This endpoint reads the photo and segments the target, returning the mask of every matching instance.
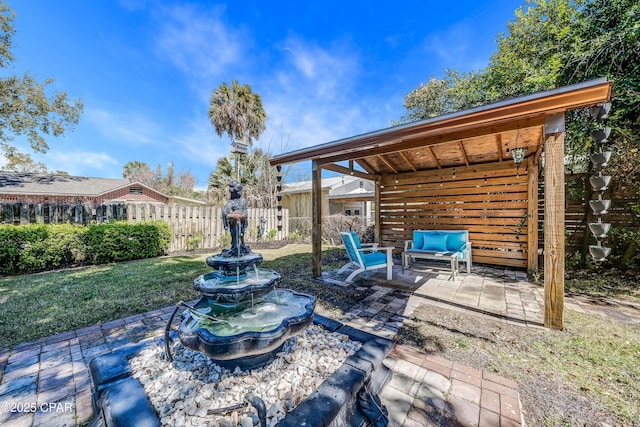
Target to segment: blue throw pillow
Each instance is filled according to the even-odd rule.
[[[423,248],[425,240],[431,238],[429,237],[438,235],[438,231],[433,231],[415,230],[413,233],[413,244],[412,249],[419,250]]]
[[[445,234],[441,234],[439,235],[430,235],[425,237],[424,242],[422,249],[425,250],[443,252],[447,251],[447,244],[448,236]]]
[[[424,233],[416,230],[417,231],[413,231],[413,244],[412,248],[415,249],[421,249],[424,243],[423,237]]]
[[[466,237],[466,232],[453,232],[448,234],[447,247],[448,251],[460,251],[467,242]]]

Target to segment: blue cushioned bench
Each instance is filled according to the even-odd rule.
[[[446,260],[450,262],[452,277],[454,281],[459,269],[459,262],[462,261],[466,263],[467,273],[470,273],[472,261],[471,247],[471,243],[468,238],[468,230],[414,230],[413,235],[413,240],[405,241],[403,256],[403,268],[410,268],[412,263],[415,259]]]

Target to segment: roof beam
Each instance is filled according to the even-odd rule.
[[[498,157],[499,161],[501,162],[503,161],[502,148],[502,136],[499,132],[495,134],[497,147]]]
[[[394,174],[397,174],[398,172],[385,157],[384,155],[377,155],[378,158],[390,169],[391,169]]]
[[[409,165],[411,169],[415,172],[418,170],[412,162],[403,151],[400,151],[399,153],[404,160]]]
[[[463,145],[462,141],[458,141],[458,144],[457,144],[462,154],[466,166],[469,166],[469,160]]]
[[[379,175],[371,174],[364,173],[356,170],[352,170],[346,167],[332,163],[326,163],[320,165],[321,168],[333,171],[339,173],[347,175],[352,175],[364,179],[368,180],[375,181],[379,178]]]
[[[401,141],[391,141],[389,144],[360,150],[352,149],[345,152],[334,153],[318,159],[321,162],[338,162],[350,159],[358,159],[385,154],[397,153],[401,151],[447,144],[454,140],[470,139],[470,138],[508,131],[517,129],[518,126],[522,127],[539,126],[544,123],[544,116],[518,120],[517,124],[514,122],[490,123],[486,128],[480,129],[462,129],[456,132],[447,135],[435,133],[429,137],[425,137],[421,134],[416,134],[416,137],[412,139],[405,139]],[[442,168],[438,161],[439,168]]]
[[[435,162],[438,168],[439,169],[443,168],[442,167],[438,159],[430,146],[427,146],[426,149],[428,153],[432,158]]]
[[[374,175],[376,175],[374,168],[371,166],[365,158],[354,159],[367,173]]]

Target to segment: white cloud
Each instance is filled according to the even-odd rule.
[[[141,111],[136,111],[116,112],[98,108],[92,108],[85,111],[85,118],[91,123],[103,134],[111,139],[124,143],[145,144],[158,143],[158,136],[162,134],[162,129],[157,123]]]
[[[243,31],[226,25],[221,18],[225,8],[219,6],[207,10],[203,10],[195,6],[180,5],[169,9],[164,9],[160,17],[162,22],[156,42],[158,46],[160,56],[167,58],[170,62],[188,76],[206,77],[219,74],[231,64],[235,63],[243,58]]]
[[[185,134],[176,136],[172,138],[173,144],[178,147],[182,155],[191,162],[208,167],[213,170],[219,158],[228,155],[230,147],[230,143],[226,143],[215,135],[213,127],[205,119],[193,118],[188,125],[188,129]]]
[[[424,51],[435,55],[437,61],[446,64],[446,68],[458,68],[469,55],[469,48],[471,44],[472,31],[467,23],[463,22],[458,22],[444,31],[430,34],[423,42]]]
[[[292,150],[334,140],[376,128],[376,124],[371,124],[368,112],[371,106],[362,97],[358,96],[355,88],[361,71],[357,49],[347,43],[335,43],[329,46],[320,46],[296,37],[290,37],[282,43],[280,62],[276,72],[260,85],[264,88],[263,99],[268,116],[267,129],[261,139],[261,143],[271,145],[270,149],[275,152]],[[281,151],[278,146],[284,146]]]
[[[261,49],[248,30],[224,23],[223,8],[218,7],[204,13],[201,9],[183,6],[164,11],[168,18],[162,25],[157,42],[161,53],[181,70],[202,103],[198,108],[208,109],[208,98],[215,78],[228,79],[229,75],[249,85],[262,96],[268,118],[266,131],[256,145],[277,153],[322,143],[386,126],[390,117],[384,116],[384,123],[377,122],[371,116],[380,117],[385,101],[364,98],[356,90],[362,67],[358,49],[350,41],[338,40],[322,45],[294,35]],[[225,140],[216,137],[208,121],[195,117],[190,132],[176,139],[187,157],[200,164],[215,164],[218,158],[229,154],[229,147]],[[261,58],[260,67],[252,67],[250,58]],[[245,75],[251,75],[251,80],[242,80]]]
[[[81,150],[75,151],[64,150],[66,151],[50,150],[45,156],[37,160],[46,162],[48,168],[54,171],[59,170],[67,172],[72,175],[86,175],[86,170],[96,170],[96,176],[103,176],[105,171],[111,172],[116,167],[120,166],[119,162],[108,154],[104,152],[94,152]]]

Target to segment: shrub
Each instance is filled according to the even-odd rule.
[[[203,236],[202,234],[198,234],[187,239],[187,249],[190,251],[194,251],[199,248],[203,241]]]
[[[266,242],[270,242],[274,241],[277,235],[277,230],[273,229],[272,229],[265,233],[264,237],[264,241]]]
[[[301,231],[297,230],[290,232],[286,235],[286,240],[293,243],[304,242],[305,238]]]
[[[38,271],[81,264],[113,262],[152,257],[164,254],[170,242],[171,232],[168,225],[163,222],[151,222],[132,224],[115,222],[107,224],[95,224],[87,227],[64,224],[54,224],[44,225],[36,224],[13,226],[15,225],[0,225],[0,274],[15,274]]]
[[[92,263],[99,264],[111,262],[117,262],[154,257],[165,253],[169,244],[171,233],[169,226],[165,222],[153,221],[133,224],[122,222],[115,222],[91,225],[87,227],[84,239],[87,250],[88,258]]]

